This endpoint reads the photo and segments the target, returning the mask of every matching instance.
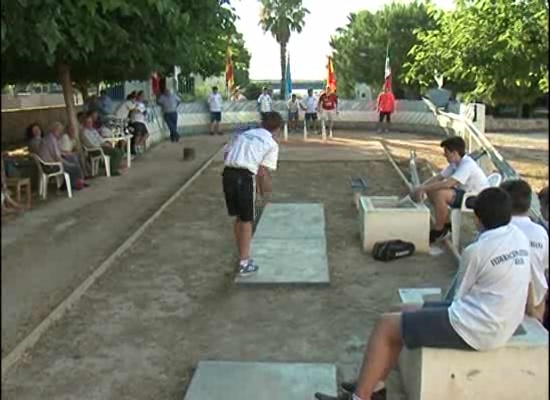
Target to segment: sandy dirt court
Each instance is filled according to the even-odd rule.
[[[401,287],[447,287],[456,271],[456,260],[447,253],[438,256],[418,255],[388,263],[377,262],[361,251],[358,215],[353,205],[349,178],[361,176],[367,180],[367,195],[404,195],[408,190],[375,141],[382,139],[401,166],[405,168],[411,148],[416,150],[419,160],[428,159],[440,168],[444,164],[438,136],[406,134],[368,134],[336,131],[337,138],[330,144],[312,143],[304,144],[293,138],[292,144],[283,144],[280,166],[274,177],[274,202],[323,202],[325,209],[330,287],[236,287],[233,283],[236,254],[232,237],[232,221],[227,217],[221,189],[222,162],[214,163],[148,228],[140,239],[86,293],[79,303],[49,329],[32,350],[4,377],[1,397],[11,400],[117,400],[182,399],[199,360],[312,362],[333,363],[338,367],[339,380],[355,379],[367,338],[379,314],[400,301],[396,290]],[[515,156],[510,161],[534,184],[548,178],[547,161],[539,152],[548,152],[548,139],[524,138],[516,148],[509,136],[495,136],[495,145]],[[389,400],[406,400],[398,372],[394,371],[388,381]],[[26,231],[21,231],[9,246],[25,246]],[[18,266],[16,254],[12,254],[12,271]],[[420,164],[421,178],[429,171]],[[175,180],[170,183],[172,193],[178,188]],[[531,163],[533,168],[522,170],[518,168]],[[36,251],[49,243],[39,242]],[[527,177],[529,170],[536,178]],[[154,205],[153,196],[147,205]],[[4,290],[4,264],[2,278]]]
[[[379,313],[398,302],[398,287],[447,286],[456,270],[456,261],[447,253],[439,256],[419,255],[389,263],[377,262],[360,250],[357,212],[352,205],[352,193],[348,181],[353,175],[367,178],[369,195],[403,195],[407,190],[388,161],[308,161],[282,161],[274,179],[274,202],[322,202],[325,207],[328,255],[331,283],[327,288],[236,288],[233,283],[236,254],[231,234],[231,221],[226,215],[221,190],[221,163],[214,164],[153,224],[133,247],[87,292],[78,305],[44,335],[33,351],[7,376],[2,386],[3,399],[23,400],[39,398],[43,400],[76,399],[88,400],[141,399],[182,399],[197,361],[207,359],[253,361],[317,362],[336,363],[341,379],[354,379],[361,359],[364,343]],[[390,400],[405,400],[398,373],[394,372],[389,381]]]

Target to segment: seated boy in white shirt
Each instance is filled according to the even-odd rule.
[[[430,244],[444,239],[449,234],[449,228],[445,225],[448,215],[448,207],[460,209],[465,192],[479,192],[490,185],[484,172],[470,156],[465,154],[466,145],[463,139],[458,136],[453,136],[442,141],[440,145],[444,151],[444,155],[449,164],[440,174],[429,179],[415,189],[411,196],[417,201],[421,201],[425,193],[434,209],[434,214],[435,222],[434,227],[430,232]]]
[[[510,196],[500,188],[487,188],[477,196],[474,206],[474,221],[481,233],[478,240],[464,249],[459,268],[459,284],[452,302],[424,303],[421,309],[381,315],[370,336],[357,383],[344,383],[341,388],[352,394],[352,400],[383,400],[387,397],[384,382],[396,364],[403,346],[412,349],[423,347],[442,348],[476,351],[485,351],[503,346],[511,338],[523,319],[524,315],[530,277],[529,242],[525,235],[511,223],[512,203]],[[334,400],[338,398],[318,393],[314,396],[319,400]]]
[[[549,265],[548,250],[549,252],[549,241],[547,232],[542,226],[532,221],[528,215],[531,202],[531,198],[533,194],[531,188],[527,182],[523,180],[510,180],[501,184],[501,188],[511,196],[512,202],[512,223],[522,231],[529,240],[530,244],[531,280],[529,287],[529,293],[526,311],[528,315],[536,318],[542,323],[545,312],[545,302],[548,289],[548,285],[546,275]]]

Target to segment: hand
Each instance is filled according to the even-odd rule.
[[[413,190],[412,196],[415,201],[418,202],[422,201],[422,198],[425,193],[425,189],[421,187],[417,187],[417,188]]]

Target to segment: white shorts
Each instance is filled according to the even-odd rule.
[[[336,114],[336,110],[321,110],[321,119],[324,120],[333,121],[335,118]]]

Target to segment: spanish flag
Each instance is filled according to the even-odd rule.
[[[230,94],[232,93],[235,85],[234,81],[233,64],[232,66],[231,53],[229,46],[227,49],[226,56],[225,78],[228,92]]]
[[[327,73],[327,85],[330,89],[332,92],[336,92],[336,78],[333,65],[333,61],[332,57],[328,56]]]

